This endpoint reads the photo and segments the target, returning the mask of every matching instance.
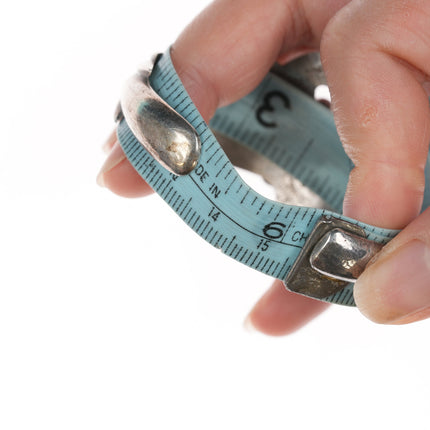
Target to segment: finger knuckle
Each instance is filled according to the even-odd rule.
[[[345,47],[351,43],[351,38],[349,25],[351,18],[341,11],[340,11],[329,21],[322,34],[320,47],[321,55],[323,59],[345,54]]]

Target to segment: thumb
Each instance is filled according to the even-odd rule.
[[[379,323],[402,324],[420,320],[430,316],[430,209],[427,209],[387,245],[383,249],[372,263],[359,278],[355,286],[355,300],[362,313],[374,321]]]

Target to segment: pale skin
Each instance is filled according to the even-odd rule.
[[[344,205],[344,213],[348,216],[381,227],[403,229],[368,267],[355,286],[355,298],[360,311],[374,322],[396,324],[413,322],[430,316],[430,209],[420,214],[424,188],[424,170],[430,138],[429,88],[430,84],[430,2],[425,0],[235,0],[216,0],[205,9],[182,33],[172,47],[172,60],[184,85],[207,122],[218,107],[236,101],[256,87],[275,61],[284,62],[306,51],[319,50],[331,92],[334,117],[344,148],[356,166],[351,174]],[[284,335],[295,331],[324,310],[327,304],[287,292],[279,281],[275,281],[249,314],[248,323],[261,332],[272,335]],[[153,192],[127,161],[113,133],[105,146],[110,153],[98,179],[100,183],[119,195],[130,197],[144,196]]]

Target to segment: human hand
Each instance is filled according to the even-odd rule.
[[[332,97],[332,107],[339,134],[346,151],[356,166],[351,174],[344,205],[345,215],[377,226],[404,230],[387,245],[355,284],[355,299],[360,310],[372,320],[383,323],[406,323],[430,316],[430,210],[419,216],[424,188],[424,170],[430,137],[430,125],[428,97],[430,68],[430,2],[415,0],[318,0],[217,0],[199,15],[184,31],[172,47],[171,54],[174,65],[185,87],[204,118],[208,121],[218,107],[238,100],[257,86],[275,61],[284,62],[308,50],[320,50]],[[276,281],[251,311],[247,321],[258,330],[271,335],[287,334],[297,329],[325,309],[327,304],[286,291],[281,282]],[[106,146],[111,151],[98,179],[100,184],[123,196],[134,197],[150,194],[151,190],[128,162],[113,133]]]

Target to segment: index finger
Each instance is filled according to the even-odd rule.
[[[322,55],[327,77],[332,93],[333,109],[338,130],[346,151],[355,165],[351,175],[344,203],[345,214],[364,222],[382,227],[397,229],[402,228],[418,215],[422,205],[425,181],[424,170],[427,158],[430,135],[430,116],[428,96],[424,87],[430,73],[428,54],[430,50],[430,29],[428,25],[430,6],[428,2],[396,0],[386,0],[375,2],[371,0],[359,1],[354,0],[340,12],[328,26],[322,46]]]
[[[171,51],[172,60],[183,84],[203,118],[208,122],[219,106],[234,102],[254,89],[266,74],[277,59],[285,60],[299,51],[314,50],[319,48],[322,33],[328,21],[348,0],[327,0],[321,8],[321,3],[310,0],[271,0],[263,2],[259,0],[218,0],[208,6],[184,31],[173,45]],[[109,158],[105,165],[108,169],[102,172],[99,180],[107,187],[119,194],[127,196],[147,195],[148,187],[136,173],[133,168],[117,149]]]

